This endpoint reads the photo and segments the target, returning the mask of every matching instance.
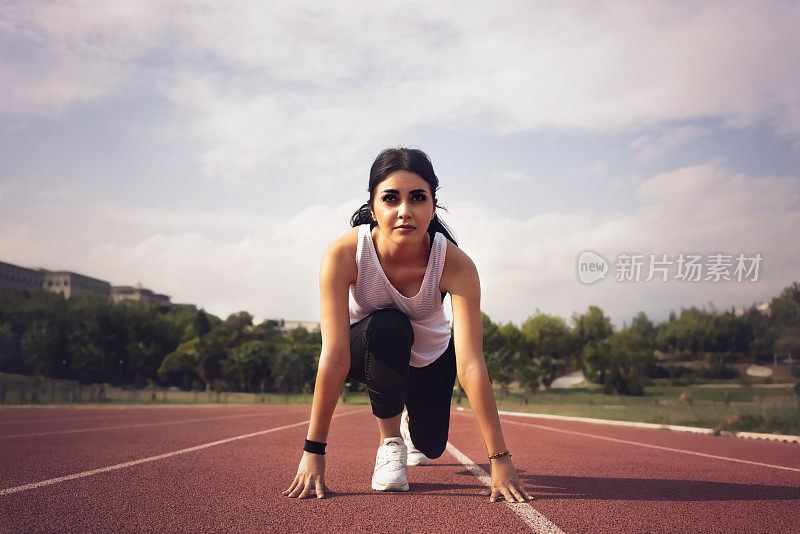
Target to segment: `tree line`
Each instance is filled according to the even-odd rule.
[[[683,309],[680,314],[670,312],[668,320],[656,325],[642,311],[619,331],[615,331],[610,320],[598,306],[590,306],[584,314],[574,313],[569,325],[563,318],[538,312],[518,326],[512,323],[496,324],[483,313],[484,352],[490,378],[502,388],[515,380],[524,387],[534,390],[541,386],[548,387],[555,378],[569,371],[582,370],[589,381],[603,385],[605,392],[633,395],[643,394],[642,378],[674,378],[689,370],[683,367],[662,365],[663,361],[703,360],[704,364],[699,378],[733,378],[737,374],[730,364],[737,362],[773,361],[775,355],[782,357],[800,354],[800,284],[795,282],[770,301],[769,311],[763,312],[751,307],[739,315],[733,311],[701,310],[695,307]],[[800,375],[800,370],[795,365],[794,372]]]
[[[0,291],[0,371],[5,372],[140,387],[150,384],[209,390],[221,387],[235,391],[311,391],[321,347],[321,336],[300,328],[284,333],[276,320],[253,324],[253,316],[243,311],[222,319],[202,310],[125,301],[112,303],[100,296],[84,293],[65,300],[62,294],[47,292],[30,293],[8,290]],[[582,370],[589,381],[603,385],[607,393],[642,394],[642,379],[675,376],[656,356],[658,350],[672,360],[704,360],[706,378],[727,378],[731,373],[730,363],[741,361],[772,361],[773,355],[800,354],[800,284],[795,282],[770,301],[769,314],[750,309],[741,314],[687,308],[656,325],[642,311],[617,332],[601,308],[591,305],[584,314],[574,313],[569,324],[563,318],[538,312],[520,324],[499,324],[483,313],[484,352],[491,381],[505,389],[513,381],[530,390],[549,386],[556,377],[573,370]]]
[[[161,385],[208,390],[221,386],[233,391],[301,391],[312,386],[321,345],[321,335],[300,328],[283,335],[278,321],[266,321],[254,326],[252,315],[246,312],[234,313],[224,320],[202,310],[125,301],[113,303],[98,295],[83,293],[66,300],[61,294],[49,292],[30,293],[8,290],[0,292],[0,371],[93,383],[134,386]]]

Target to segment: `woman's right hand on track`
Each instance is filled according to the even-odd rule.
[[[289,488],[282,493],[286,496],[304,498],[309,496],[314,492],[318,498],[323,498],[327,489],[324,482],[325,464],[325,456],[304,451],[295,477]]]

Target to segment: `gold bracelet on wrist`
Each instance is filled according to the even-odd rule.
[[[511,455],[508,450],[506,450],[501,452],[493,454],[488,455],[488,459],[492,460],[493,459],[499,458],[505,456],[511,457]]]

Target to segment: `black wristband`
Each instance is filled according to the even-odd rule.
[[[313,441],[306,439],[304,444],[303,450],[314,454],[325,455],[325,451],[326,443],[322,443]]]

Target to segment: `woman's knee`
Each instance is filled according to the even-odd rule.
[[[448,426],[446,425],[444,429],[436,429],[431,431],[430,434],[420,438],[419,433],[415,435],[412,432],[412,441],[415,447],[419,450],[426,456],[431,459],[439,458],[444,453],[448,439]]]

